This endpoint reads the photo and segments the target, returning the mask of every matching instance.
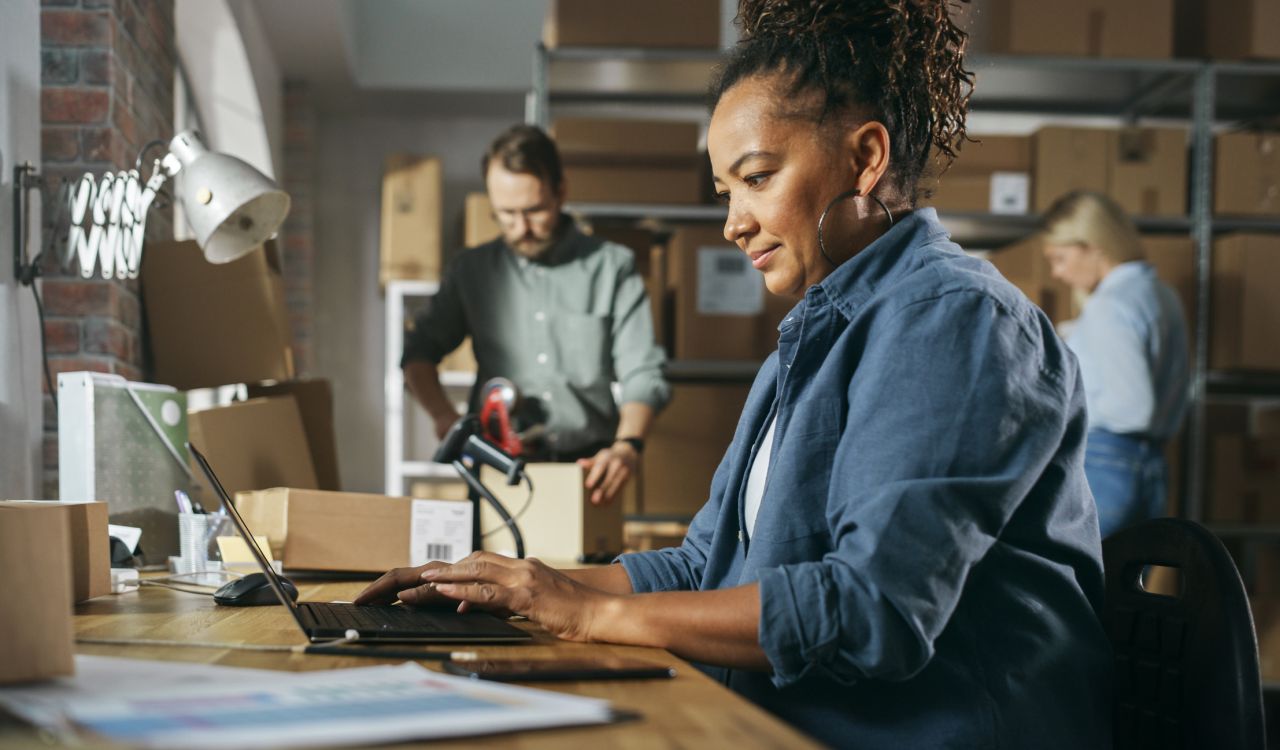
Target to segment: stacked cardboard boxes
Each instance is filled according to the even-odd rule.
[[[1280,320],[1280,298],[1275,291],[1280,285],[1280,235],[1254,234],[1236,234],[1219,239],[1214,243],[1211,282],[1210,368],[1227,370],[1280,370],[1280,349],[1274,336]]]
[[[967,14],[968,29],[973,36],[973,49],[981,53],[1162,59],[1172,57],[1174,46],[1174,0],[1129,0],[1119,3],[1094,0],[1072,3],[1059,3],[1052,0],[990,0]]]
[[[699,124],[692,122],[658,121],[582,118],[559,118],[552,125],[552,133],[560,149],[568,192],[570,202],[616,203],[694,204],[701,202],[698,142]]]
[[[1037,212],[1046,211],[1062,195],[1075,190],[1088,190],[1108,194],[1130,215],[1185,216],[1187,212],[1187,130],[1178,128],[1131,128],[1119,130],[1050,126],[1042,128],[1033,135],[1034,165],[1033,206]]]
[[[649,0],[642,5],[624,0],[552,0],[544,23],[543,40],[548,48],[575,46],[592,47],[638,47],[704,49],[717,49],[720,45],[720,3],[716,0]]]
[[[381,204],[380,249],[380,284],[385,285],[390,280],[439,280],[443,271],[442,236],[442,167],[439,158],[405,154],[387,156],[384,169]]]
[[[1205,410],[1208,439],[1209,492],[1206,515],[1210,521],[1280,523],[1280,408],[1261,404],[1212,404]]]
[[[931,194],[926,203],[943,211],[970,212],[986,212],[1002,214],[1025,214],[1029,211],[1030,178],[1032,166],[1031,141],[1027,136],[975,136],[975,141],[964,143],[957,157],[948,170],[940,176],[927,180],[925,187]],[[940,171],[941,159],[935,156],[935,171]]]
[[[704,384],[674,384],[672,400],[656,420],[646,445],[641,472],[641,512],[648,517],[666,517],[687,520],[699,510],[708,498],[712,477],[731,441],[749,390],[748,385]]]
[[[1176,47],[1178,56],[1228,60],[1280,59],[1280,36],[1275,31],[1280,28],[1280,3],[1271,0],[1177,0],[1177,34]]]
[[[1280,217],[1280,132],[1272,131],[1222,133],[1215,138],[1214,213],[1221,215]]]

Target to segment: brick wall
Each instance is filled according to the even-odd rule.
[[[284,190],[290,194],[292,201],[290,212],[282,231],[284,254],[283,265],[288,311],[290,320],[295,367],[300,377],[312,372],[314,365],[312,342],[314,326],[314,308],[313,285],[315,246],[313,228],[314,214],[313,209],[317,136],[317,116],[313,99],[305,82],[288,80],[284,82],[285,106]]]
[[[42,94],[41,101],[43,174],[51,181],[132,168],[139,149],[154,138],[166,141],[173,136],[175,49],[173,0],[42,0],[41,27]],[[137,281],[81,279],[74,271],[69,275],[47,262],[44,271],[47,345],[52,373],[81,370],[117,373],[134,380],[145,379],[142,308]],[[57,497],[56,417],[46,394],[44,497]],[[147,218],[147,239],[172,239],[172,211],[152,210]],[[51,210],[51,190],[47,190],[46,213]]]

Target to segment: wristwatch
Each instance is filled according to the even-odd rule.
[[[632,446],[637,454],[642,454],[644,449],[644,442],[643,438],[637,437],[621,437],[615,439],[614,443],[626,443]]]

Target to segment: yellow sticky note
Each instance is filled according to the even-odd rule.
[[[217,542],[224,566],[234,566],[238,564],[245,564],[256,565],[256,561],[251,551],[243,539],[238,536],[218,536]],[[268,562],[272,562],[271,550],[266,536],[255,535],[254,539],[257,546],[266,558]]]

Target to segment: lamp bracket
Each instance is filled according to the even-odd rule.
[[[13,231],[13,266],[14,278],[23,286],[31,286],[40,274],[40,254],[28,261],[26,257],[27,236],[30,205],[28,195],[31,191],[42,189],[45,183],[44,178],[29,161],[13,167],[13,208],[14,212]]]

